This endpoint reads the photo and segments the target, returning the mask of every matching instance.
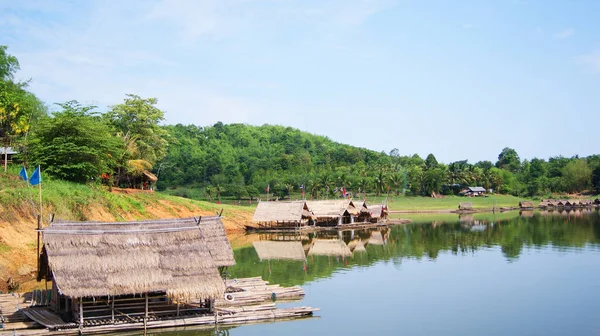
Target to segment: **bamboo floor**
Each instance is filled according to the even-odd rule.
[[[274,302],[300,300],[304,295],[303,289],[297,286],[289,287],[282,287],[278,285],[272,285],[258,277],[250,278],[232,279],[226,280],[228,296],[215,300],[215,313],[164,318],[150,317],[146,324],[146,328],[151,329],[176,328],[192,326],[205,327],[240,325],[240,324],[270,322],[282,320],[312,317],[313,313],[320,309],[302,306],[291,308],[277,308]],[[80,331],[74,323],[66,323],[60,327],[61,319],[46,308],[27,308],[27,315],[34,317],[42,323],[57,326],[61,330],[50,330],[43,327],[38,323],[30,321],[21,309],[29,306],[26,297],[15,295],[0,295],[0,313],[4,316],[10,318],[4,325],[4,329],[0,329],[0,336],[17,335],[31,336],[42,335],[77,335]],[[82,334],[97,334],[145,329],[143,321],[139,320],[125,323],[109,324],[87,325],[81,330]]]

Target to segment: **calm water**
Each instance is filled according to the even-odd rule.
[[[549,214],[509,214],[459,217],[447,215],[430,219],[422,218],[415,224],[394,227],[379,231],[344,232],[340,238],[351,247],[365,245],[366,252],[354,252],[351,257],[320,256],[310,254],[305,262],[280,260],[260,261],[253,245],[235,250],[237,265],[229,271],[232,277],[260,276],[274,283],[303,286],[306,292],[305,300],[281,306],[307,305],[321,308],[317,318],[293,321],[243,326],[219,331],[223,335],[362,335],[396,334],[417,335],[596,335],[600,333],[600,219],[597,210],[589,213]],[[298,239],[307,251],[320,239],[340,239],[337,232],[299,236],[252,236],[254,240]],[[171,333],[167,335],[214,335],[216,330]]]

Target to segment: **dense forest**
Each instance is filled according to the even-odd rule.
[[[166,127],[170,137],[170,145],[166,157],[161,163],[159,188],[186,186],[205,189],[206,197],[233,196],[241,198],[264,196],[267,186],[270,194],[282,197],[305,190],[306,194],[315,197],[330,197],[341,196],[344,192],[361,193],[407,193],[413,195],[456,194],[466,186],[482,186],[495,192],[524,196],[541,196],[553,193],[571,193],[600,190],[600,154],[584,158],[553,157],[548,160],[541,159],[521,160],[514,149],[506,148],[499,154],[497,162],[483,161],[471,164],[466,160],[444,164],[437,161],[434,155],[430,154],[424,159],[417,155],[401,156],[398,149],[393,149],[388,153],[380,153],[334,142],[325,137],[309,134],[290,127],[266,125],[254,126],[239,124],[226,125],[219,123],[212,126],[204,127],[178,125]]]
[[[156,98],[145,98],[131,94],[105,111],[73,101],[56,104],[52,113],[28,88],[29,81],[17,81],[14,74],[21,68],[18,60],[9,54],[7,46],[0,46],[0,138],[3,148],[13,147],[20,153],[12,159],[28,166],[41,166],[45,174],[61,179],[84,183],[102,183],[112,186],[137,187],[146,173],[153,172],[159,179],[156,189],[166,190],[178,187],[199,192],[205,198],[212,200],[225,196],[237,199],[249,199],[266,196],[283,198],[304,193],[307,197],[326,198],[362,194],[403,194],[429,196],[440,194],[457,194],[467,186],[481,186],[493,192],[521,196],[544,196],[554,193],[600,192],[600,155],[567,158],[562,156],[540,159],[522,160],[514,149],[506,148],[499,153],[497,162],[484,161],[473,163],[464,160],[446,164],[438,162],[432,153],[423,159],[417,155],[402,156],[396,147],[385,153],[337,143],[325,137],[311,134],[289,127],[267,125],[259,126],[217,123],[206,127],[191,125],[164,125],[164,112],[158,108]],[[402,148],[402,152],[410,152],[410,148]]]

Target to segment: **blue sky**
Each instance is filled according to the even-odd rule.
[[[21,62],[20,78],[32,78],[31,90],[49,104],[73,99],[104,107],[121,102],[127,92],[158,99],[169,123],[210,125],[216,122],[284,125],[327,136],[339,142],[386,152],[398,147],[401,154],[435,154],[439,161],[448,162],[465,159],[495,161],[504,146],[515,148],[522,158],[599,154],[598,130],[600,113],[600,1],[484,0],[463,1],[323,0],[227,0],[29,1],[0,0],[0,44],[5,44]]]

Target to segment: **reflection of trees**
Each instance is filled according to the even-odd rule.
[[[303,262],[285,261],[271,261],[269,265],[259,262],[256,253],[252,247],[235,250],[235,256],[238,264],[230,270],[233,277],[261,276],[267,280],[285,285],[296,285],[322,277],[326,277],[347,267],[368,266],[380,260],[390,260],[399,267],[403,258],[427,258],[436,259],[440,253],[450,253],[457,254],[472,253],[482,248],[499,246],[504,256],[509,259],[518,258],[524,248],[538,248],[549,246],[556,248],[581,248],[588,244],[600,244],[600,216],[597,210],[582,216],[580,211],[567,214],[547,215],[536,214],[532,217],[520,217],[492,222],[480,221],[486,228],[482,230],[475,230],[457,220],[443,225],[423,224],[401,225],[385,229],[380,233],[387,237],[385,245],[366,244],[366,253],[355,254],[352,258],[332,258],[316,256],[309,257],[305,268]],[[373,230],[345,232],[340,237],[347,243],[354,239],[368,240]],[[337,232],[310,234],[303,238],[303,243],[310,243],[313,239],[340,238]]]

